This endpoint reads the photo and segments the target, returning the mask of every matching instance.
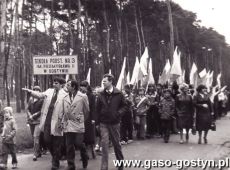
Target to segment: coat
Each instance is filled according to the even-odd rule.
[[[56,136],[63,136],[63,129],[61,128],[61,124],[63,119],[64,113],[63,105],[63,101],[64,97],[68,94],[62,89],[60,89],[57,96],[57,99],[54,105],[54,108],[51,121],[51,135]],[[41,111],[41,119],[39,127],[40,127],[41,131],[44,131],[44,128],[45,122],[50,104],[54,93],[54,89],[48,89],[44,92],[42,92],[32,91],[31,94],[33,97],[42,98],[44,99],[44,102]]]
[[[194,96],[193,100],[196,111],[196,129],[199,131],[205,130],[209,130],[211,126],[212,120],[212,116],[211,114],[213,110],[212,107],[211,102],[208,96],[204,96],[203,98],[200,94],[198,94]],[[208,105],[208,108],[206,108],[201,105],[206,104]]]
[[[135,98],[136,108],[136,116],[146,116],[147,114],[147,112],[149,108],[150,102],[148,97],[142,96],[138,96]]]
[[[194,113],[193,102],[192,96],[188,94],[184,95],[182,94],[178,94],[175,101],[176,103],[176,108],[178,119],[178,125],[179,129],[187,128],[192,128],[193,124],[193,117]]]
[[[31,115],[32,115],[33,119],[34,120],[30,120],[28,117],[28,123],[31,124],[39,124],[40,122],[41,111],[43,103],[43,100],[41,99],[39,99],[35,101],[33,100],[35,99],[31,98],[30,99],[28,103],[28,108],[27,108]]]
[[[160,102],[159,107],[159,111],[161,119],[166,120],[172,120],[170,119],[174,118],[175,112],[176,111],[175,108],[175,100],[171,97],[167,98],[163,98]]]
[[[125,112],[126,110],[126,105],[125,98],[121,91],[114,87],[113,86],[113,91],[109,96],[105,90],[99,94],[98,99],[97,97],[97,102],[96,106],[97,110],[97,117],[98,123],[113,125],[120,123],[121,118]]]
[[[2,142],[5,143],[12,144],[16,144],[16,125],[15,121],[13,117],[8,118],[10,119],[5,119],[4,122],[3,130],[2,135],[2,139],[3,137]]]
[[[91,144],[95,144],[95,140],[96,136],[95,131],[95,123],[96,109],[95,111],[96,107],[95,108],[96,101],[96,97],[90,92],[88,93],[87,94],[89,102],[89,106],[90,110],[88,118],[85,121],[85,128],[84,141],[85,143],[90,145]],[[93,120],[94,122],[94,123],[92,122]]]
[[[74,98],[72,102],[71,102],[69,94],[67,94],[64,98],[63,102],[64,112],[64,117],[63,121],[64,125],[64,132],[85,133],[85,128],[84,124],[85,120],[88,116],[89,112],[89,104],[87,95],[82,93],[83,92],[78,91]]]

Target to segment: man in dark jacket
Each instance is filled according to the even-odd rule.
[[[112,145],[113,143],[115,153],[117,160],[122,160],[124,159],[120,143],[120,120],[126,109],[125,106],[126,106],[125,99],[122,93],[116,88],[112,85],[112,84],[114,80],[114,76],[111,74],[105,74],[103,77],[103,81],[104,91],[100,93],[97,102],[97,106],[98,122],[97,122],[100,126],[101,135],[102,155],[101,170],[108,170],[108,163],[109,141],[109,137],[111,137]],[[123,166],[117,168],[120,170],[123,170]]]

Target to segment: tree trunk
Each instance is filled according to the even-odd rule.
[[[138,23],[137,17],[137,13],[136,6],[134,6],[134,12],[135,20],[135,24],[137,32],[138,40],[139,48],[138,52],[139,50],[139,55],[140,57],[142,53],[142,49],[141,40],[140,33]]]
[[[141,14],[140,6],[138,6],[138,9],[140,17],[140,27],[143,41],[144,47],[146,47],[146,43],[145,39],[143,26],[142,21],[142,12]]]
[[[111,65],[110,56],[110,29],[107,16],[106,7],[106,1],[108,0],[103,0],[103,16],[105,25],[106,35],[106,48],[105,57],[106,61],[104,61],[104,71],[107,72],[109,71],[109,66]]]
[[[167,4],[168,12],[169,23],[170,33],[170,59],[172,63],[173,60],[174,46],[174,37],[173,24],[172,13],[171,9],[170,0],[166,0]]]
[[[6,25],[6,7],[7,3],[6,0],[2,0],[0,3],[0,9],[1,13],[0,18],[0,100],[4,100],[4,94],[5,90],[4,85],[4,74],[2,74],[6,71],[4,70],[5,64],[5,41]]]

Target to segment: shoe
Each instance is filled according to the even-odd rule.
[[[7,165],[5,164],[0,164],[0,169],[4,169],[3,170],[7,169]]]
[[[179,143],[182,144],[185,142],[182,140],[181,139]]]
[[[124,141],[121,141],[120,144],[122,145],[126,145],[128,143]]]
[[[204,138],[204,143],[207,144],[208,143],[207,138]]]
[[[82,164],[84,169],[87,168],[88,164],[89,157],[87,155],[86,158],[82,159]]]
[[[127,141],[128,144],[133,142],[133,140],[131,139]]]
[[[12,169],[16,169],[17,167],[17,163],[13,163],[15,164],[12,164]]]
[[[98,144],[97,144],[94,149],[96,152],[100,150],[100,148]]]
[[[35,156],[33,156],[33,161],[37,161],[37,157]]]

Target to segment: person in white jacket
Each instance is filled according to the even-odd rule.
[[[63,99],[67,94],[63,89],[64,84],[66,83],[64,79],[59,77],[55,77],[53,81],[53,88],[49,88],[44,92],[39,92],[24,88],[22,89],[30,93],[33,97],[38,98],[43,98],[44,102],[41,111],[40,129],[44,132],[44,139],[47,146],[52,156],[52,170],[55,170],[59,168],[60,164],[59,160],[61,159],[61,150],[63,138],[63,134],[62,121],[64,115],[63,106]]]

